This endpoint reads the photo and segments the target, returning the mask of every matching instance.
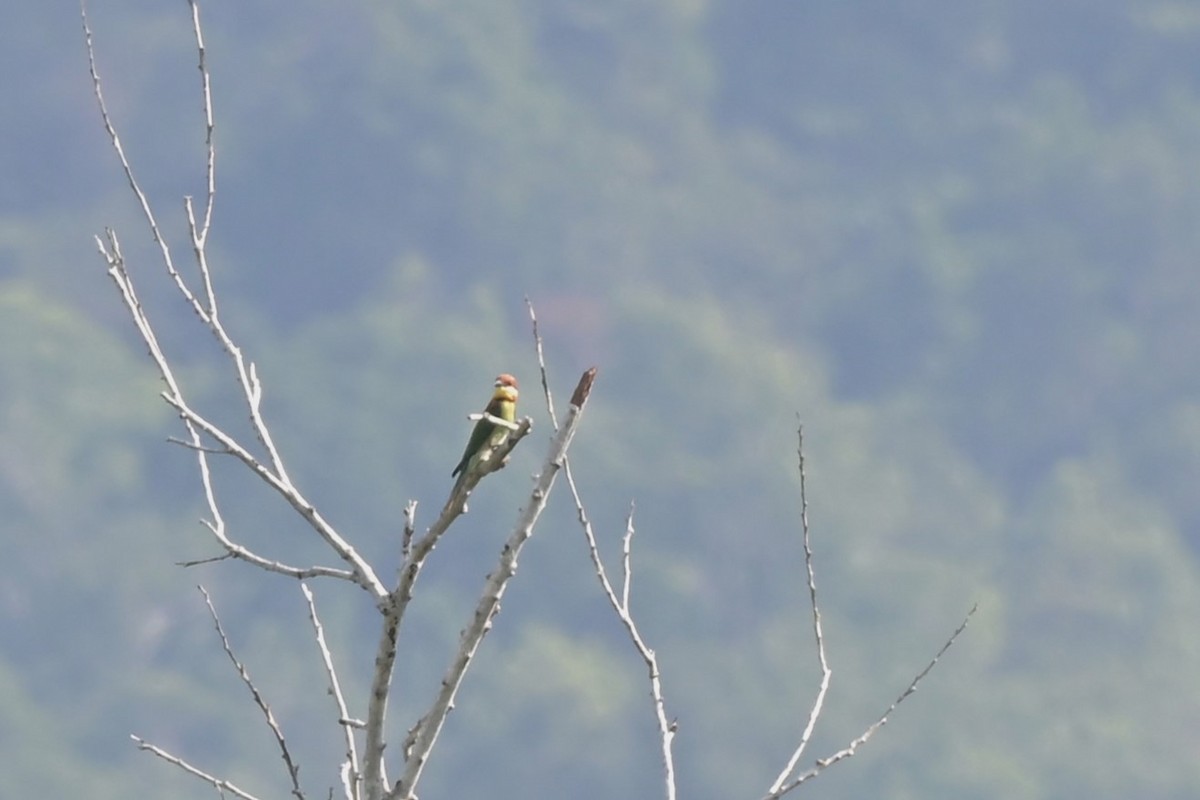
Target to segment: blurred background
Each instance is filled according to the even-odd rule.
[[[596,363],[601,374],[570,456],[603,547],[615,566],[629,502],[636,501],[634,608],[663,668],[682,798],[760,798],[793,749],[818,684],[800,545],[796,426],[804,422],[811,524],[834,685],[810,755],[828,755],[871,724],[978,601],[973,627],[863,751],[798,793],[829,798],[1193,798],[1200,794],[1200,272],[1200,4],[1181,0],[828,1],[750,0],[435,2],[213,0],[202,5],[217,117],[218,194],[209,252],[228,327],[260,369],[267,417],[297,483],[389,581],[395,572],[404,503],[415,498],[427,526],[451,488],[450,472],[498,371],[517,374],[536,427],[505,471],[486,479],[428,566],[402,639],[390,740],[397,744],[432,694],[540,462],[549,432],[523,298],[537,307],[560,410],[581,370]],[[0,7],[0,335],[0,514],[6,576],[0,586],[0,796],[209,798],[212,789],[132,747],[135,732],[266,798],[288,792],[272,739],[220,650],[195,584],[209,588],[233,643],[289,734],[310,797],[335,785],[342,744],[296,582],[229,562],[182,570],[176,562],[216,555],[191,453],[164,441],[179,432],[91,237],[116,227],[148,308],[197,408],[243,434],[246,420],[228,364],[169,285],[98,120],[77,7],[28,1]],[[642,666],[602,597],[563,486],[559,486],[436,749],[422,797],[656,797],[662,793],[656,734]],[[189,265],[181,198],[203,195],[203,124],[187,4],[105,0],[89,11],[109,109],[180,264]],[[216,479],[233,537],[289,564],[330,563],[314,536],[271,494],[224,461]],[[378,619],[362,591],[316,580],[315,593],[354,713],[363,716]]]

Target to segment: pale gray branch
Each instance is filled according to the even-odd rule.
[[[582,376],[576,388],[566,420],[551,442],[533,491],[502,551],[497,566],[489,576],[470,622],[460,635],[460,646],[442,680],[438,695],[419,723],[403,774],[387,797],[391,800],[412,800],[417,784],[471,662],[483,638],[489,630],[507,585],[515,574],[520,551],[531,536],[535,525],[545,505],[578,425],[596,373],[594,366]]]
[[[632,578],[631,545],[635,529],[633,523],[634,508],[631,504],[622,538],[622,584],[619,597],[613,586],[603,562],[592,527],[569,465],[564,465],[565,478],[575,504],[577,517],[586,538],[592,563],[608,601],[625,629],[634,647],[646,665],[651,697],[659,732],[660,748],[664,774],[664,789],[667,800],[676,798],[676,784],[673,754],[673,742],[678,726],[674,720],[669,720],[656,653],[644,640],[633,616],[630,603],[630,594]]]
[[[81,10],[93,90],[104,126],[131,189],[159,247],[164,266],[180,294],[231,357],[249,412],[254,433],[268,454],[269,468],[244,446],[190,407],[158,340],[147,313],[138,298],[115,232],[107,228],[104,239],[96,237],[97,245],[108,266],[108,270],[166,386],[162,397],[179,412],[189,437],[183,443],[196,451],[205,493],[213,520],[209,527],[228,550],[231,542],[224,534],[224,524],[215,495],[207,457],[212,450],[202,436],[216,440],[221,451],[233,455],[285,498],[350,568],[352,579],[380,599],[388,593],[365,560],[335,531],[292,484],[260,411],[262,390],[253,362],[248,363],[219,320],[215,293],[205,252],[215,194],[214,122],[208,69],[198,7],[195,0],[189,0],[202,80],[206,133],[206,201],[203,221],[197,224],[190,199],[185,203],[193,249],[205,289],[205,302],[192,291],[174,264],[173,258],[147,197],[142,190],[122,146],[104,99],[85,8]],[[279,563],[259,557],[240,547],[234,555],[269,570]]]
[[[186,761],[153,744],[149,743],[135,735],[131,735],[131,739],[135,742],[140,750],[147,751],[190,774],[203,780],[215,787],[220,792],[227,791],[244,800],[260,800],[255,796],[224,779],[218,778],[192,765]]]
[[[346,704],[332,656],[325,639],[323,627],[317,614],[313,595],[306,583],[301,583],[301,589],[307,602],[310,620],[313,626],[315,639],[319,649],[329,682],[330,692],[334,699],[338,710],[338,722],[344,731],[346,746],[346,758],[341,771],[342,780],[347,800],[356,800],[360,797],[361,775],[355,738],[355,728],[362,725],[351,718]]]
[[[819,717],[831,683],[832,671],[827,660],[815,581],[815,574],[808,516],[805,463],[803,447],[803,425],[798,427],[798,441],[797,450],[800,487],[802,539],[812,616],[812,627],[821,674],[818,692],[810,709],[807,721],[801,735],[799,743],[793,752],[786,765],[768,791],[768,796],[777,796],[788,779],[794,772],[798,763],[809,743]]]
[[[603,563],[592,527],[573,476],[569,459],[563,457],[564,476],[576,507],[577,516],[588,543],[590,556],[604,592],[637,651],[647,666],[652,701],[659,730],[665,793],[668,800],[675,800],[676,786],[673,753],[673,740],[678,727],[674,720],[668,720],[666,706],[656,654],[644,641],[633,617],[630,605],[630,595],[632,579],[631,556],[631,543],[634,532],[632,502],[626,521],[626,529],[622,539],[622,564],[623,578],[620,598],[613,587]],[[535,347],[548,413],[556,430],[558,426],[548,380],[542,343],[532,302],[526,297],[526,304],[532,322]]]
[[[164,399],[178,411],[199,440],[199,431],[217,441],[224,450],[237,459],[284,498],[333,550],[340,557],[352,567],[348,577],[380,599],[388,592],[369,564],[324,518],[308,500],[293,486],[260,461],[234,438],[194,410],[177,394],[163,392]],[[255,556],[245,549],[235,545],[223,534],[224,526],[214,494],[206,453],[200,452],[202,478],[214,522],[208,526],[227,549],[236,550],[235,555],[272,571],[281,571],[268,566],[277,563]]]
[[[450,525],[464,512],[466,499],[482,477],[503,467],[512,450],[530,431],[533,421],[527,417],[520,422],[517,430],[501,444],[493,448],[491,456],[470,467],[456,486],[438,518],[420,538],[413,541],[406,530],[407,541],[401,540],[405,558],[400,568],[396,588],[379,603],[383,618],[374,664],[367,718],[363,768],[368,800],[378,800],[386,789],[387,780],[384,759],[385,740],[384,730],[401,623],[413,596],[414,587],[426,560]],[[414,524],[409,517],[405,525]],[[414,514],[416,504],[410,504]]]
[[[206,53],[200,21],[198,4],[193,0],[188,0],[192,13],[193,32],[195,37],[198,56],[198,68],[201,75],[203,100],[206,128],[205,142],[206,148],[206,198],[203,222],[197,232],[188,197],[188,214],[194,241],[203,249],[211,224],[215,195],[215,151],[213,134],[215,129],[210,75],[206,64]],[[211,308],[215,308],[215,294],[212,289],[211,282],[206,281],[206,290]]]
[[[475,412],[468,415],[468,421],[476,421],[485,420],[494,425],[508,429],[510,431],[516,431],[520,429],[520,423],[509,421],[492,415],[486,412]]]
[[[81,3],[81,14],[94,97],[97,101],[105,130],[122,167],[123,172],[154,238],[159,247],[164,266],[178,290],[202,321],[208,324],[209,316],[205,309],[188,287],[175,266],[170,248],[162,234],[151,206],[136,177],[130,162],[125,153],[106,104],[96,62],[92,39],[85,3]]]
[[[300,580],[304,580],[316,577],[335,578],[357,583],[356,577],[352,571],[322,566],[296,567],[263,557],[229,539],[224,532],[223,525],[219,527],[213,522],[208,520],[201,520],[202,524],[214,535],[227,551],[220,556],[178,563],[179,566],[190,567],[232,558],[237,560],[241,560],[265,570]]]
[[[803,448],[803,425],[798,430],[798,464],[800,476],[801,520],[803,545],[812,613],[812,628],[822,675],[817,695],[812,705],[798,745],[783,770],[768,790],[763,800],[776,800],[817,775],[832,764],[855,755],[859,747],[868,741],[888,720],[895,708],[916,690],[917,686],[965,629],[977,606],[973,606],[961,623],[929,663],[878,719],[846,747],[830,756],[816,761],[814,767],[799,775],[795,775],[796,768],[809,743],[829,689],[832,673],[827,660],[816,589],[807,505],[805,462]]]
[[[525,300],[531,323],[536,355],[539,366],[540,378],[548,414],[556,431],[558,424],[554,406],[553,397],[550,389],[545,362],[543,343],[539,330],[537,318],[531,300],[526,296]]]
[[[292,783],[292,794],[299,800],[304,800],[304,795],[298,781],[299,767],[293,760],[282,731],[269,706],[254,683],[245,667],[235,655],[208,593],[203,586],[198,586],[209,611],[224,651],[238,673],[239,677],[250,692],[276,742]]]
[[[930,661],[914,678],[905,690],[894,700],[880,717],[860,735],[849,743],[846,747],[827,757],[817,760],[814,767],[785,784],[779,791],[767,795],[763,800],[772,800],[785,794],[824,771],[828,767],[857,753],[859,747],[864,744],[874,735],[876,731],[887,723],[891,715],[902,702],[915,692],[919,684],[929,673],[967,627],[971,618],[977,610],[979,604],[974,604],[965,616],[960,624]]]

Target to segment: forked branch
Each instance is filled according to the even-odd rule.
[[[812,628],[821,675],[819,686],[798,744],[785,766],[770,789],[771,793],[779,792],[789,777],[793,773],[809,742],[822,711],[832,678],[832,672],[827,659],[816,587],[814,563],[808,515],[805,462],[803,446],[803,425],[798,427],[798,441],[797,450],[800,490],[802,541],[812,617]]]
[[[593,366],[582,375],[575,389],[566,419],[551,441],[533,490],[502,550],[496,567],[486,580],[484,588],[470,622],[461,634],[459,648],[445,674],[434,702],[420,720],[410,737],[412,747],[406,755],[404,774],[386,797],[390,800],[414,800],[416,787],[464,677],[483,638],[490,629],[494,616],[498,613],[501,599],[510,580],[514,577],[521,550],[532,535],[537,521],[544,509],[558,472],[565,462],[568,449],[575,434],[592,387],[597,370]]]
[[[294,578],[333,577],[357,584],[371,594],[383,619],[366,722],[351,719],[310,590],[302,587],[347,745],[341,773],[346,800],[378,799],[388,791],[383,759],[383,731],[400,626],[422,567],[445,531],[466,509],[466,499],[480,479],[503,466],[509,453],[531,428],[528,417],[514,426],[496,418],[489,421],[513,429],[505,441],[471,467],[437,519],[422,536],[415,536],[415,503],[408,505],[400,547],[402,562],[394,589],[387,589],[369,563],[335,529],[292,482],[263,413],[263,388],[254,362],[248,359],[223,324],[206,248],[212,229],[216,196],[215,117],[207,52],[197,0],[189,0],[203,105],[205,154],[203,204],[184,197],[184,214],[195,270],[181,270],[152,206],[123,147],[103,93],[86,7],[80,7],[92,86],[103,124],[131,191],[157,245],[163,267],[176,292],[228,357],[254,435],[241,440],[189,402],[148,312],[142,304],[116,232],[110,229],[95,240],[117,290],[164,383],[163,398],[179,416],[187,435],[172,440],[195,453],[210,518],[202,521],[224,551],[217,557],[184,562],[189,565],[230,558]],[[474,654],[498,610],[503,591],[515,573],[518,553],[532,533],[573,435],[596,373],[594,368],[584,374],[576,388],[568,421],[554,438],[539,479],[491,576],[431,707],[413,730],[402,779],[389,795],[411,796]],[[346,567],[294,567],[251,551],[230,537],[215,488],[211,459],[227,456],[240,463],[293,507]],[[297,769],[273,715],[231,648],[206,594],[224,650],[237,667],[275,736],[292,780],[292,794],[301,799]],[[217,790],[253,800],[249,794],[140,739],[139,746],[210,782]],[[357,729],[365,727],[363,753],[358,752]]]
[[[645,641],[635,621],[630,603],[632,576],[631,544],[634,532],[632,503],[626,519],[626,526],[622,541],[622,580],[619,594],[614,588],[602,560],[593,530],[571,472],[568,466],[565,470],[566,479],[576,506],[577,517],[585,536],[594,568],[610,604],[627,633],[635,649],[646,665],[651,698],[659,733],[660,749],[663,765],[665,798],[672,800],[677,796],[673,752],[673,742],[678,726],[675,720],[669,720],[656,653]]]
[[[502,468],[512,450],[529,432],[533,421],[526,417],[517,426],[517,430],[491,452],[491,456],[469,471],[467,478],[453,494],[439,516],[426,532],[414,541],[414,526],[415,504],[410,502],[405,511],[405,524],[401,547],[403,562],[399,569],[396,587],[379,602],[378,606],[383,616],[376,650],[366,725],[364,764],[364,779],[369,800],[377,800],[385,790],[387,780],[383,755],[386,744],[384,732],[391,691],[391,683],[397,656],[400,628],[414,592],[415,586],[427,559],[450,526],[465,510],[465,500],[484,475]]]
[[[767,797],[778,797],[817,775],[831,765],[856,754],[859,747],[870,739],[878,729],[884,726],[901,702],[915,692],[919,683],[924,679],[966,628],[971,618],[977,610],[979,604],[974,604],[960,624],[926,666],[914,678],[908,686],[874,723],[844,748],[829,756],[817,760],[812,768],[785,784],[777,794],[771,794]]]
[[[798,430],[798,460],[800,479],[802,536],[813,623],[813,632],[822,675],[817,695],[809,711],[808,718],[796,747],[783,770],[768,790],[763,800],[775,800],[818,775],[831,765],[856,754],[859,747],[867,742],[888,720],[897,707],[914,692],[919,684],[965,629],[977,606],[973,606],[959,625],[925,668],[918,673],[910,684],[876,721],[846,747],[830,756],[817,760],[811,769],[796,775],[797,766],[808,745],[817,722],[822,712],[832,675],[826,655],[818,603],[809,527],[804,453],[803,448],[803,425]]]
[[[351,580],[381,600],[388,592],[371,567],[296,488],[289,477],[261,411],[263,391],[254,363],[247,360],[220,320],[206,249],[215,199],[215,177],[214,120],[209,73],[198,5],[194,0],[189,0],[200,71],[206,130],[205,199],[203,215],[197,220],[190,197],[184,201],[193,253],[204,291],[195,293],[179,269],[151,205],[126,154],[105,101],[85,6],[80,9],[93,89],[105,130],[127,181],[160,252],[162,263],[176,290],[230,357],[255,435],[267,457],[263,461],[236,438],[195,410],[189,403],[162,348],[149,315],[139,299],[115,230],[109,229],[95,241],[121,297],[165,385],[162,398],[177,411],[189,436],[181,442],[196,452],[201,478],[212,519],[205,524],[229,555],[268,570],[288,574],[319,574]],[[234,457],[285,499],[348,567],[348,571],[323,568],[301,570],[251,552],[228,538],[211,477],[209,457],[214,451]]]
[[[306,800],[299,783],[299,767],[293,758],[281,728],[269,706],[244,665],[235,654],[209,595],[202,585],[197,587],[203,597],[223,649],[241,680],[250,692],[254,702],[276,742],[291,782],[291,794],[298,800]],[[182,759],[137,736],[131,736],[141,750],[146,750],[192,775],[212,785],[220,792],[227,791],[244,800],[258,800],[254,796],[231,783],[201,770]]]
[[[664,774],[664,790],[667,800],[675,800],[676,786],[673,753],[673,742],[678,726],[676,721],[668,719],[660,672],[656,654],[644,640],[633,615],[630,603],[632,576],[631,545],[635,529],[633,523],[634,508],[631,504],[622,541],[622,584],[619,596],[612,583],[602,560],[592,526],[573,476],[569,460],[563,458],[564,476],[575,505],[577,517],[586,538],[592,563],[607,599],[630,638],[635,649],[646,665],[651,697],[659,732],[660,748]],[[543,390],[549,415],[556,430],[558,426],[548,380],[542,341],[534,308],[530,300],[526,298],[527,309],[530,317]]]

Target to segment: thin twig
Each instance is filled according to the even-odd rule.
[[[185,197],[184,205],[194,257],[204,286],[207,309],[201,316],[232,360],[250,415],[251,422],[257,438],[267,452],[271,465],[280,482],[290,487],[291,481],[268,428],[261,414],[262,386],[258,378],[254,363],[246,361],[241,350],[227,333],[220,319],[212,274],[207,261],[206,247],[215,201],[215,154],[214,137],[215,125],[211,89],[211,78],[208,68],[198,3],[194,0],[189,0],[197,51],[205,118],[206,164],[205,168],[206,196],[203,222],[197,223],[191,197]]]
[[[667,719],[666,706],[656,654],[644,641],[633,617],[630,605],[630,595],[632,579],[631,546],[634,529],[633,523],[634,505],[631,503],[622,542],[622,566],[623,578],[620,599],[614,589],[603,563],[591,524],[574,478],[569,460],[564,456],[562,465],[565,479],[576,507],[577,517],[585,535],[594,568],[610,604],[630,637],[635,648],[647,666],[652,700],[659,729],[664,775],[664,786],[667,800],[674,800],[676,791],[673,755],[673,740],[678,728],[677,722]],[[542,341],[532,303],[525,298],[532,324],[537,359],[548,412],[556,431],[558,427],[548,380]]]
[[[531,300],[526,296],[525,300],[531,323],[542,387],[548,413],[554,429],[558,430],[558,423],[548,379],[544,356],[543,343],[539,330],[537,318]]]
[[[812,615],[812,626],[821,673],[819,688],[811,708],[798,745],[785,766],[769,790],[769,796],[775,796],[793,773],[810,741],[831,683],[832,672],[827,660],[816,587],[813,554],[811,543],[806,490],[806,476],[803,446],[803,425],[798,426],[798,442],[797,449],[800,489],[802,539]]]
[[[296,567],[262,557],[244,547],[229,540],[222,530],[218,529],[211,521],[201,520],[202,524],[211,531],[227,550],[223,555],[208,558],[182,562],[175,562],[177,566],[188,568],[229,559],[241,560],[264,570],[300,580],[305,580],[318,577],[339,579],[356,582],[354,574],[350,571],[326,566]]]
[[[486,412],[469,413],[467,417],[469,421],[476,421],[485,420],[495,426],[502,427],[514,432],[520,429],[520,423],[503,419],[492,415]]]
[[[644,641],[637,627],[630,608],[630,592],[632,579],[631,562],[631,543],[634,532],[633,521],[634,506],[631,502],[622,543],[624,577],[620,600],[609,579],[599,552],[593,530],[574,479],[569,459],[564,456],[562,463],[564,478],[569,488],[576,506],[577,516],[588,542],[590,556],[605,593],[647,667],[652,699],[659,730],[664,773],[665,792],[668,800],[673,800],[676,792],[673,756],[673,740],[679,726],[674,720],[668,721],[665,702],[656,654]],[[531,321],[537,359],[547,410],[556,431],[558,426],[548,379],[542,340],[533,306],[527,296],[526,303]]]
[[[262,713],[268,727],[273,734],[292,783],[292,794],[299,800],[305,800],[298,779],[299,767],[294,762],[286,743],[284,735],[270,708],[254,683],[245,667],[235,655],[208,593],[203,586],[197,586],[203,596],[224,650],[237,672],[239,677],[249,690],[255,703]]]
[[[665,795],[668,800],[675,800],[676,785],[673,755],[673,740],[678,728],[677,722],[668,719],[666,705],[656,653],[644,640],[633,616],[630,603],[632,575],[631,546],[635,529],[633,523],[634,507],[631,503],[622,540],[622,582],[619,596],[610,579],[603,562],[591,523],[570,469],[566,468],[563,473],[575,504],[577,518],[584,532],[593,566],[610,605],[625,628],[635,649],[646,664],[651,697],[659,732],[661,756],[663,762]]]
[[[200,445],[195,444],[195,443],[172,436],[168,436],[166,440],[169,443],[178,445],[187,449],[212,455],[232,455],[232,452],[224,448],[217,448]]]
[[[809,743],[828,691],[832,674],[826,656],[815,582],[815,575],[807,510],[805,461],[803,450],[803,426],[798,427],[798,462],[800,477],[801,511],[803,542],[813,623],[813,634],[816,642],[818,658],[822,672],[820,686],[798,745],[784,769],[770,788],[764,800],[774,800],[786,794],[835,763],[856,754],[859,747],[870,739],[888,720],[895,709],[916,690],[917,686],[965,629],[977,606],[973,606],[961,623],[929,663],[878,719],[846,747],[830,756],[816,761],[814,767],[793,778],[798,763]]]
[[[177,562],[174,564],[179,567],[188,568],[214,563],[230,559],[234,557],[231,553],[227,552],[221,555],[208,558]]]
[[[894,700],[880,717],[859,736],[850,742],[846,747],[827,757],[817,760],[814,767],[797,777],[786,785],[777,793],[769,794],[764,800],[779,797],[819,774],[831,765],[856,754],[859,747],[868,741],[876,731],[887,723],[891,715],[901,703],[916,691],[919,683],[924,679],[967,627],[971,618],[977,610],[979,604],[975,603],[967,613],[960,624],[930,661],[914,678],[905,690]]]
[[[355,721],[350,716],[331,655],[325,639],[323,627],[317,614],[314,597],[307,584],[301,582],[301,589],[307,602],[310,620],[313,626],[315,639],[321,654],[329,682],[330,693],[334,698],[338,711],[338,723],[343,728],[346,744],[346,759],[342,771],[343,784],[347,800],[356,800],[360,797],[361,777],[355,738]]]
[[[255,796],[224,779],[218,778],[192,765],[183,759],[157,746],[147,742],[136,735],[131,735],[131,739],[137,744],[139,750],[147,751],[190,774],[203,780],[215,787],[220,793],[227,791],[244,800],[260,800]]]
[[[206,196],[204,220],[196,239],[202,248],[206,242],[212,219],[212,215],[215,198],[215,153],[214,140],[215,120],[211,90],[211,81],[206,59],[206,53],[200,21],[198,4],[193,0],[189,0],[198,55],[198,68],[201,74],[206,130],[205,136],[206,154]],[[206,286],[211,308],[215,309],[215,295],[209,282]]]
[[[154,239],[159,246],[164,265],[177,288],[191,307],[206,324],[209,320],[207,313],[188,287],[175,267],[170,248],[162,234],[148,199],[141,187],[126,155],[106,104],[96,63],[90,27],[86,11],[86,3],[81,3],[81,14],[93,91],[98,104],[103,124],[130,188],[136,198]]]

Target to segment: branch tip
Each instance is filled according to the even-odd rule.
[[[597,366],[593,366],[583,373],[575,389],[570,402],[571,405],[577,408],[582,408],[588,400],[598,370]]]

